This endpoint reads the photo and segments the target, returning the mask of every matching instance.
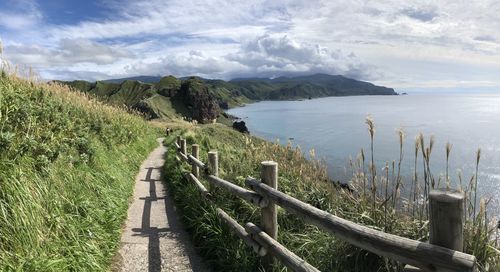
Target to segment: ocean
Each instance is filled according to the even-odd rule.
[[[468,184],[471,177],[475,172],[476,152],[481,147],[481,156],[479,166],[478,195],[491,200],[489,208],[496,216],[500,216],[500,93],[472,93],[417,94],[390,96],[363,96],[331,97],[298,101],[265,101],[231,109],[227,113],[237,116],[246,122],[251,134],[283,144],[290,142],[295,146],[299,146],[306,155],[313,148],[317,158],[324,160],[331,178],[347,183],[352,175],[349,163],[351,157],[354,161],[363,147],[367,160],[370,155],[370,139],[365,120],[369,114],[375,122],[374,156],[377,172],[381,173],[386,162],[399,161],[399,138],[397,130],[402,128],[406,135],[403,148],[404,154],[402,169],[407,190],[410,186],[411,176],[414,170],[414,144],[416,135],[423,132],[426,147],[429,143],[429,138],[432,134],[435,140],[431,156],[431,170],[436,180],[442,179],[441,185],[444,186],[446,163],[445,147],[448,142],[452,145],[449,162],[449,176],[454,188],[459,183],[458,172],[461,172],[463,183]],[[422,156],[419,151],[418,172],[422,178]]]

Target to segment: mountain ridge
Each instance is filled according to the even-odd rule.
[[[172,112],[183,117],[195,119],[202,123],[211,122],[221,116],[223,110],[249,103],[266,100],[292,100],[307,99],[331,96],[369,95],[397,95],[394,89],[382,86],[378,86],[368,82],[353,79],[340,75],[315,74],[291,77],[235,79],[227,81],[219,79],[208,79],[194,76],[190,77],[177,78],[171,75],[159,78],[152,76],[143,76],[92,82],[79,80],[71,81],[55,81],[72,87],[82,92],[93,95],[107,103],[118,105],[122,105],[139,110],[145,113],[151,118],[160,118],[171,117]],[[142,79],[149,82],[140,81]]]

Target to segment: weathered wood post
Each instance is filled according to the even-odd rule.
[[[275,240],[277,239],[278,230],[277,219],[277,206],[271,203],[266,207],[261,209],[261,218],[262,230]],[[278,164],[273,161],[263,161],[261,164],[262,168],[261,177],[261,181],[272,188],[277,189],[278,185]],[[270,271],[274,260],[273,256],[266,255],[263,259],[263,264],[266,270],[266,271]]]
[[[216,151],[211,151],[209,152],[208,153],[208,165],[210,170],[210,174],[215,176],[217,177],[219,176],[218,167],[218,152]],[[209,190],[212,191],[213,191],[213,186],[211,182],[209,185]]]
[[[181,137],[179,134],[176,138],[176,141],[179,146],[181,146]]]
[[[192,154],[191,154],[194,158],[199,159],[199,145],[197,144],[193,144],[192,147]],[[193,164],[192,167],[192,173],[195,177],[199,177],[199,167],[197,165]]]
[[[430,210],[429,227],[430,231],[429,242],[433,244],[459,251],[463,251],[464,202],[465,197],[463,192],[456,190],[437,189],[431,191],[429,200]]]
[[[182,154],[187,155],[187,152],[186,139],[181,139],[180,141],[181,153],[184,153]]]
[[[463,251],[463,237],[464,215],[464,201],[465,197],[464,193],[458,190],[444,189],[435,189],[430,192],[429,199],[429,243],[458,251]],[[406,265],[404,272],[420,271],[420,269]]]
[[[217,177],[219,176],[218,167],[218,152],[216,151],[212,151],[208,152],[208,162],[210,171],[211,174]]]

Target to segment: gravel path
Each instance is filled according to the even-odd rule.
[[[164,157],[167,149],[162,144],[162,139],[158,139],[160,146],[155,149],[143,163],[140,171],[136,178],[133,200],[129,208],[127,222],[121,238],[121,247],[117,255],[113,271],[208,271],[202,263],[200,257],[196,255],[188,235],[184,230],[176,211],[175,207],[164,186],[161,175],[161,168],[164,164]]]

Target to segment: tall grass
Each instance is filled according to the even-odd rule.
[[[471,178],[467,187],[463,188],[461,172],[458,172],[457,178],[459,179],[458,190],[464,191],[465,198],[465,217],[466,221],[465,228],[465,240],[464,251],[477,257],[479,266],[481,271],[500,271],[500,255],[498,249],[494,249],[495,244],[492,238],[497,226],[495,218],[488,218],[486,206],[489,201],[485,199],[477,200],[478,174],[481,155],[481,149],[477,149],[476,156],[475,173]],[[429,137],[429,146],[425,145],[424,135],[420,133],[415,138],[414,159],[413,157],[414,169],[410,192],[402,199],[406,206],[402,207],[401,211],[406,211],[402,216],[407,218],[409,223],[417,219],[419,223],[418,232],[421,239],[426,240],[428,233],[428,228],[429,208],[428,203],[430,191],[433,189],[440,188],[440,182],[437,183],[431,170],[431,157],[434,145],[434,136]],[[400,197],[399,192],[399,188],[402,184],[399,172],[399,166],[403,158],[403,143],[405,136],[403,131],[398,130],[399,142],[399,153],[398,172],[392,194],[395,204]],[[451,151],[452,145],[448,142],[445,147],[446,163],[446,172],[445,183],[446,188],[451,188],[451,183],[448,169],[449,157]],[[422,166],[423,178],[419,179],[417,163],[419,156],[419,152],[422,156]],[[372,143],[373,143],[373,137],[374,123],[372,119],[367,125],[367,129]],[[355,184],[364,186],[365,180],[359,180],[359,175],[353,178],[351,182]],[[387,188],[389,187],[387,183],[378,186],[382,188],[385,186],[386,190],[385,197],[379,196],[384,205],[387,200]],[[385,218],[388,213],[396,213],[399,205],[393,205],[392,210],[389,211],[384,207]],[[384,230],[390,229],[390,221],[384,220]],[[479,204],[479,213],[476,214],[476,209]],[[386,181],[388,181],[388,173],[386,173]],[[386,162],[386,169],[390,163]],[[423,192],[419,191],[423,186]],[[357,171],[363,171],[363,169],[358,169]],[[367,197],[361,195],[362,199]],[[369,201],[374,201],[372,197]]]
[[[376,194],[377,193],[376,176],[377,176],[375,163],[374,158],[374,145],[375,127],[373,119],[370,115],[365,120],[368,127],[368,131],[370,135],[370,143],[371,159],[370,164],[371,182],[372,204],[372,216],[375,216],[375,212]]]
[[[266,160],[278,161],[280,170],[279,185],[280,190],[307,203],[341,217],[370,227],[413,239],[428,241],[428,198],[430,190],[438,187],[431,172],[431,157],[435,142],[431,137],[426,147],[423,135],[416,136],[414,154],[414,169],[409,196],[399,194],[404,183],[399,164],[404,158],[403,143],[406,135],[401,129],[397,132],[400,149],[398,161],[386,162],[381,175],[376,174],[373,157],[375,130],[375,124],[371,118],[366,120],[371,143],[370,175],[365,175],[363,149],[355,161],[351,160],[353,177],[350,183],[355,189],[354,193],[346,192],[329,179],[325,168],[321,162],[316,160],[311,149],[311,160],[305,160],[303,151],[290,145],[283,146],[278,143],[271,143],[249,136],[245,136],[219,125],[209,125],[184,130],[180,133],[191,143],[200,143],[202,160],[207,161],[206,152],[215,149],[220,153],[220,176],[244,187],[244,178],[248,175],[259,176],[260,162]],[[260,269],[260,259],[254,254],[217,219],[213,207],[221,207],[241,223],[250,222],[259,223],[259,210],[221,189],[215,190],[212,204],[206,204],[193,187],[182,178],[180,168],[173,159],[176,152],[172,151],[167,159],[166,174],[171,177],[168,182],[176,201],[181,209],[187,224],[203,254],[207,257],[217,271],[255,271]],[[279,229],[279,241],[292,251],[323,271],[402,271],[401,264],[372,254],[343,242],[313,226],[308,225],[294,216],[279,209],[278,215]],[[476,255],[481,271],[496,271],[500,269],[498,252],[490,240],[493,229],[487,216],[485,208],[481,208],[477,216],[465,224],[465,252]],[[420,170],[417,164],[420,154],[424,160]],[[281,271],[286,268],[278,264],[274,271]],[[174,136],[166,141],[173,142]],[[186,163],[183,170],[189,170]]]
[[[134,177],[142,160],[155,144],[156,130],[150,127],[141,117],[129,114],[124,110],[104,105],[81,94],[73,92],[62,86],[37,83],[18,78],[13,71],[2,70],[0,77],[0,271],[106,271],[117,248],[122,224],[125,219],[129,196],[132,192]]]

